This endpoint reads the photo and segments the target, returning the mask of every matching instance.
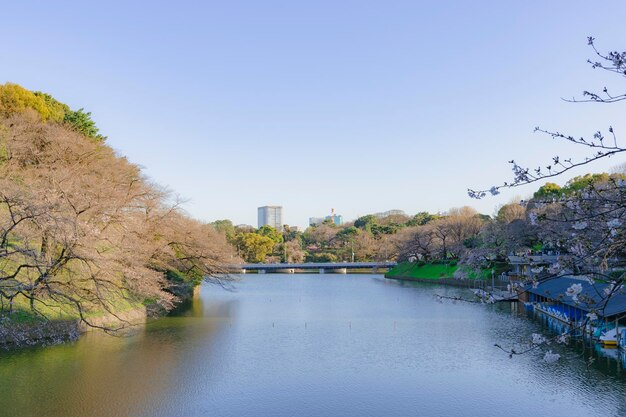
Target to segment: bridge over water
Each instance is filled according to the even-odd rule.
[[[297,271],[303,271],[316,270],[320,273],[338,273],[345,274],[348,270],[361,269],[370,269],[375,271],[380,269],[387,270],[396,266],[397,262],[337,262],[333,263],[290,263],[268,264],[241,264],[232,266],[232,271],[239,273],[246,273],[250,271],[255,271],[259,273],[294,273]]]

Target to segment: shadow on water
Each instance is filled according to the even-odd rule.
[[[320,275],[276,276],[249,276],[237,283],[237,293],[205,286],[195,299],[178,307],[170,316],[152,321],[131,337],[112,337],[94,332],[71,344],[12,352],[0,352],[0,415],[21,416],[229,416],[316,417],[320,416],[403,417],[410,415],[445,416],[467,416],[469,411],[482,417],[508,415],[515,417],[529,415],[531,408],[541,410],[539,415],[562,416],[614,416],[626,411],[626,380],[615,359],[601,357],[587,369],[584,354],[599,355],[593,348],[580,353],[575,346],[558,348],[564,360],[546,367],[539,353],[511,359],[493,347],[493,342],[523,343],[533,332],[550,331],[542,323],[509,304],[491,305],[437,303],[435,295],[471,295],[468,290],[417,283],[399,283],[370,275],[336,276]]]
[[[563,347],[568,356],[568,360],[578,360],[582,362],[590,369],[596,370],[611,377],[626,378],[626,352],[615,348],[604,348],[597,342],[580,338],[572,338],[567,345]],[[536,311],[527,311],[521,303],[515,302],[511,303],[499,303],[493,306],[483,306],[508,314],[512,314],[516,319],[528,322],[536,331],[548,336],[560,335],[568,331],[568,327],[564,323],[554,318]],[[389,285],[418,290],[428,290],[440,295],[457,297],[467,300],[474,300],[475,296],[468,290],[464,288],[450,287],[420,282],[388,280],[382,279]],[[459,304],[463,301],[448,301],[444,303]],[[554,343],[544,348],[555,348]]]
[[[578,356],[580,360],[585,362],[590,369],[594,369],[606,374],[626,378],[626,353],[616,348],[605,348],[599,343],[588,338],[583,339],[581,336],[572,338],[568,344],[568,348],[573,354]],[[550,335],[561,335],[569,330],[568,326],[559,320],[536,311],[521,311],[520,315],[538,324],[544,333]]]
[[[207,308],[199,296],[179,306],[170,316],[152,321],[132,334],[122,337],[116,337],[97,332],[88,333],[74,343],[42,348],[35,348],[16,351],[0,352],[0,415],[22,416],[100,416],[145,415],[146,411],[159,405],[165,392],[172,390],[172,382],[183,380],[189,363],[195,363],[194,356],[208,357],[222,325],[226,323],[235,303],[228,302]]]

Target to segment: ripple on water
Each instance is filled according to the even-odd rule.
[[[491,306],[463,303],[437,303],[433,294],[462,294],[464,290],[390,281],[371,275],[248,275],[236,284],[237,290],[231,293],[209,285],[187,310],[151,324],[137,335],[121,339],[92,334],[73,344],[0,355],[0,380],[12,382],[0,385],[0,410],[10,410],[12,416],[45,415],[83,416],[140,415],[171,416],[378,416],[526,416],[530,414],[556,416],[626,416],[626,370],[616,361],[588,366],[575,348],[550,347],[563,355],[563,361],[550,365],[543,364],[540,352],[510,359],[492,345],[496,342],[505,344],[525,343],[533,332],[542,332],[542,326],[504,305]]]

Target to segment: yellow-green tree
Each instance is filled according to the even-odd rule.
[[[237,236],[237,247],[241,255],[245,260],[247,262],[260,263],[264,261],[268,254],[272,252],[276,243],[271,238],[255,233],[242,233]]]
[[[54,99],[51,95],[40,92],[33,92],[13,83],[6,83],[0,86],[0,115],[7,117],[12,114],[23,113],[28,110],[36,112],[43,121],[50,121],[62,123],[74,130],[88,137],[99,140],[103,140],[107,138],[102,136],[91,117],[91,112],[85,112],[83,108],[76,110],[71,110],[69,106]]]
[[[4,116],[8,116],[15,113],[22,113],[29,109],[31,109],[38,113],[42,120],[46,121],[49,120],[60,122],[63,120],[65,114],[63,110],[57,106],[53,106],[49,105],[44,95],[38,95],[16,84],[10,83],[6,83],[0,86],[0,113]]]

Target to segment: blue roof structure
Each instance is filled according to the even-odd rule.
[[[533,288],[531,284],[526,287],[527,292],[538,295],[587,311],[594,310],[598,316],[607,317],[619,315],[626,312],[626,292],[623,288],[617,291],[608,299],[603,291],[611,284],[597,282],[590,284],[586,277],[582,277],[562,276],[548,279],[538,283],[537,288]],[[574,301],[571,297],[566,295],[567,289],[573,284],[582,284],[582,291],[578,296],[578,301]]]

